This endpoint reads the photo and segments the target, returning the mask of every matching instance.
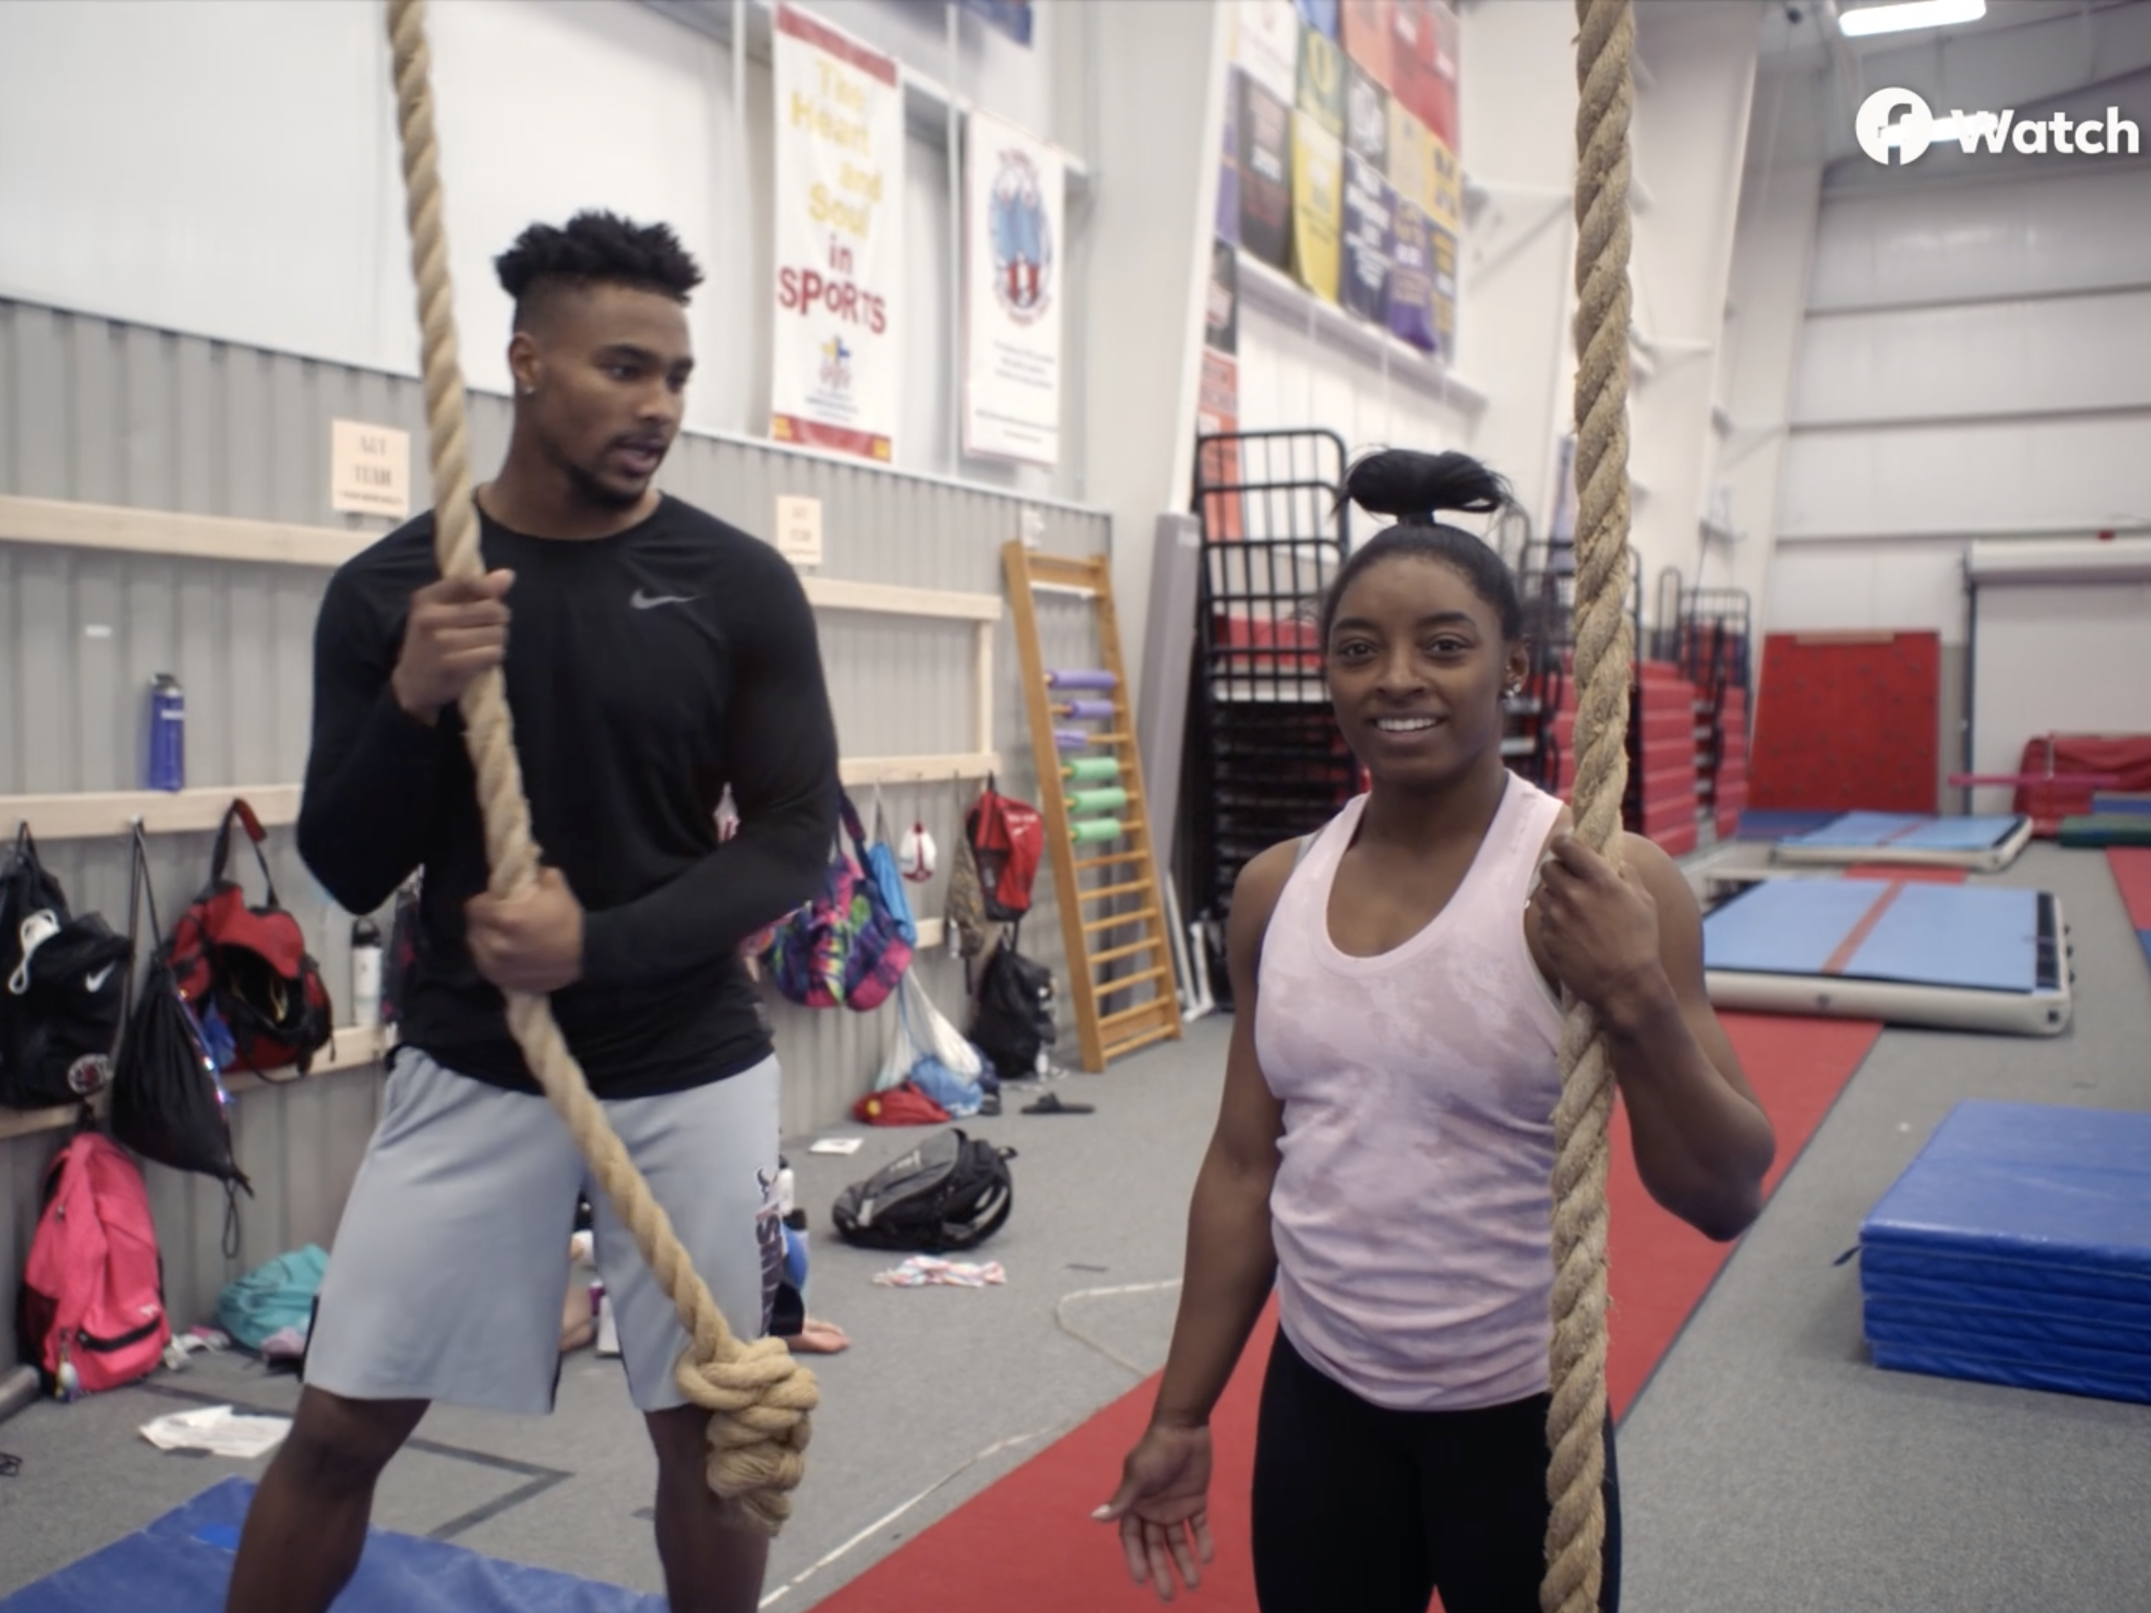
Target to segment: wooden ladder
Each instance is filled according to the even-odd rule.
[[[1102,1072],[1109,1060],[1183,1033],[1174,963],[1147,815],[1147,805],[1106,556],[1081,559],[1033,553],[1019,539],[1003,546],[1003,560],[1016,631],[1048,853],[1052,859],[1084,1070]],[[1056,706],[1071,697],[1110,700],[1112,714],[1089,732],[1091,757],[1110,757],[1119,766],[1113,785],[1126,791],[1126,805],[1113,811],[1123,833],[1093,854],[1075,840],[1064,768],[1072,758],[1060,749],[1057,738]],[[1111,690],[1055,691],[1042,657],[1034,589],[1081,594],[1092,600],[1100,658],[1096,669],[1112,675]],[[1141,1000],[1103,1013],[1104,1001],[1133,994]]]

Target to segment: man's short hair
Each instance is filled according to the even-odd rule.
[[[622,285],[667,296],[685,305],[704,273],[667,224],[638,225],[609,212],[592,211],[577,213],[564,228],[542,223],[529,226],[494,262],[501,285],[515,301],[518,329],[553,291],[605,283]]]

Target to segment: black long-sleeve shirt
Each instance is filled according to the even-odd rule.
[[[554,1013],[596,1091],[612,1098],[679,1090],[739,1072],[771,1051],[753,986],[737,956],[740,942],[812,895],[828,862],[837,815],[836,741],[811,611],[796,575],[775,549],[669,496],[648,519],[610,538],[572,541],[532,538],[480,517],[485,565],[514,570],[505,683],[540,858],[560,870],[586,912],[581,980],[552,995]],[[351,912],[375,911],[415,869],[424,866],[420,960],[399,1035],[449,1068],[502,1087],[538,1090],[506,1026],[503,995],[479,975],[466,947],[463,904],[487,883],[482,821],[460,713],[449,707],[431,728],[403,712],[390,688],[413,592],[438,578],[431,514],[406,524],[344,565],[330,583],[317,624],[312,744],[298,829],[301,854],[328,891]],[[742,826],[720,844],[713,817],[728,782]]]

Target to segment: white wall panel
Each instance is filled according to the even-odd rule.
[[[2151,413],[2121,416],[1853,429],[1795,434],[1787,449],[1781,497],[1780,539],[1885,537],[1918,534],[1984,535],[2093,530],[2151,523],[2151,492],[2144,475],[2146,443],[2151,441]]]
[[[2125,407],[2151,409],[2151,284],[2140,290],[1810,317],[1806,332],[1794,409],[1795,427],[1803,423],[1971,415],[2036,415],[2044,412]],[[2141,266],[2151,281],[2151,252]]]
[[[1961,563],[1964,544],[1949,541],[1899,542],[1876,540],[1843,544],[1790,544],[1779,547],[1773,559],[1763,628],[1771,632],[1883,629],[1937,631],[1948,644],[1964,642],[1964,601]]]
[[[1827,195],[1817,242],[1810,307],[1818,311],[1878,304],[1954,302],[2142,285],[2151,277],[2151,165],[2088,167],[2057,163],[2001,181],[1944,184],[1872,181]]]
[[[361,369],[415,375],[419,341],[381,0],[187,0],[10,0],[0,6],[0,274],[0,296]],[[532,220],[557,222],[588,206],[671,223],[707,274],[688,311],[705,376],[688,395],[689,426],[762,437],[769,418],[772,112],[768,64],[749,62],[741,115],[730,50],[709,32],[624,0],[433,0],[427,20],[462,368],[473,388],[504,396],[511,307],[491,263]],[[948,310],[952,265],[946,142],[906,139],[904,287],[895,314],[907,332],[896,456],[904,468],[956,472],[948,403],[957,350]],[[1046,134],[1056,125],[1048,27],[1029,51],[966,18],[954,66],[960,87]],[[821,9],[842,25],[862,28],[932,79],[950,75],[942,9],[878,0],[840,0]],[[963,472],[991,485],[1047,492],[1077,486],[1074,456],[1058,472],[964,461]],[[1065,253],[1063,291],[1080,310],[1080,253]],[[1071,320],[1068,365],[1080,363],[1079,327]]]
[[[2026,740],[2048,732],[2145,733],[2151,728],[2151,584],[2039,585],[1981,588],[1973,656],[1972,710],[1975,772],[2015,772]],[[1975,809],[1995,810],[2006,801],[2006,792],[1975,791]]]

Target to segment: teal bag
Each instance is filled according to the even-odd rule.
[[[299,1250],[280,1255],[223,1288],[216,1303],[216,1323],[241,1347],[258,1353],[267,1339],[284,1328],[296,1328],[303,1334],[309,1329],[314,1300],[326,1269],[328,1256],[320,1247],[310,1244]]]

